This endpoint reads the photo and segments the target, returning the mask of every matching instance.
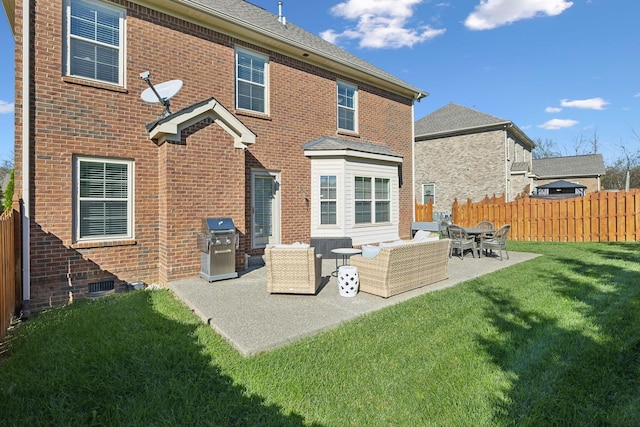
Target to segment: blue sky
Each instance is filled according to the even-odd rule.
[[[533,140],[551,140],[563,155],[590,153],[595,138],[607,165],[627,154],[640,153],[640,28],[635,21],[640,14],[640,3],[636,0],[442,0],[283,0],[283,14],[288,21],[325,38],[354,54],[428,92],[429,96],[416,104],[415,119],[420,118],[452,102],[512,121]],[[13,157],[13,41],[6,18],[0,19],[0,161]],[[277,14],[277,0],[251,0],[255,4]]]

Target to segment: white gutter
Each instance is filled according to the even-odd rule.
[[[22,201],[23,201],[21,222],[22,226],[22,277],[23,297],[22,305],[24,317],[28,317],[30,313],[30,149],[31,145],[30,136],[30,122],[29,118],[30,106],[30,20],[30,6],[31,0],[23,0],[22,5],[22,118]]]

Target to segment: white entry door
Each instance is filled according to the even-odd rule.
[[[279,174],[267,171],[252,171],[252,248],[263,248],[269,243],[276,244],[280,242],[280,211]]]

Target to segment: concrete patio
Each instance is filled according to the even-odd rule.
[[[239,278],[210,282],[196,277],[168,283],[169,288],[199,316],[243,355],[247,356],[270,350],[335,327],[362,315],[409,299],[425,293],[447,288],[462,282],[535,258],[538,254],[510,252],[510,260],[489,257],[473,258],[469,255],[462,260],[454,256],[449,262],[449,279],[385,299],[380,297],[362,292],[351,298],[341,297],[338,292],[337,279],[330,274],[335,268],[335,259],[323,259],[323,282],[317,295],[268,294],[266,290],[265,267],[253,266],[239,273]]]

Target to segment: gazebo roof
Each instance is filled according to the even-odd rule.
[[[558,188],[588,188],[584,185],[570,182],[563,180],[560,180],[538,186],[536,187],[539,188],[555,189]]]

